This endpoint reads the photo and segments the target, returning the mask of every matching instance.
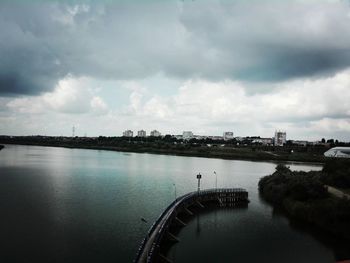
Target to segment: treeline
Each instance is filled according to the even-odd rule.
[[[254,151],[266,151],[280,153],[310,153],[322,155],[329,147],[329,146],[321,144],[302,146],[304,145],[297,145],[287,142],[285,146],[264,145],[260,143],[253,142],[259,137],[246,137],[241,140],[237,140],[236,138],[230,140],[207,138],[183,140],[171,135],[167,135],[160,137],[154,137],[150,136],[146,137],[114,137],[101,136],[97,137],[83,137],[45,136],[41,136],[0,136],[0,143],[9,143],[41,145],[57,145],[62,144],[96,146],[111,146],[135,148],[146,147],[184,148],[198,148],[202,147],[217,148],[221,147],[228,148],[248,148]]]
[[[98,137],[62,137],[40,136],[0,136],[0,143],[30,145],[53,146],[61,147],[76,148],[97,149],[130,152],[167,154],[189,156],[230,159],[253,160],[299,161],[302,162],[324,162],[326,158],[322,155],[327,149],[321,146],[317,147],[309,148],[296,147],[292,148],[286,146],[282,147],[249,145],[236,145],[236,140],[226,141],[217,141],[209,138],[201,140],[193,139],[186,141],[177,139],[173,136],[168,135],[163,137],[149,137],[145,138],[139,137],[106,137],[102,136]]]
[[[171,135],[167,135],[163,137],[149,137],[145,138],[139,137],[106,137],[102,136],[98,137],[63,137],[41,136],[0,136],[0,143],[50,146],[55,146],[73,148],[79,148],[98,149],[145,153],[143,152],[191,156],[208,157],[230,159],[257,160],[297,161],[306,162],[323,162],[325,159],[323,154],[327,149],[323,146],[304,147],[290,146],[279,147],[255,145],[237,145],[237,140],[225,141],[217,141],[209,138],[201,140],[193,139],[186,141],[178,139]]]
[[[325,184],[333,186],[339,188],[343,188],[350,189],[350,161],[346,159],[340,159],[338,160],[331,160],[327,162],[326,163],[323,169],[323,172],[321,176],[321,181]]]
[[[259,190],[263,198],[275,205],[281,207],[287,211],[287,213],[293,217],[315,225],[323,229],[340,237],[350,239],[350,200],[337,198],[329,195],[325,184],[331,185],[340,188],[350,188],[350,164],[349,160],[331,160],[327,161],[322,171],[314,171],[308,172],[292,171],[287,167],[282,165],[278,165],[275,172],[271,175],[263,177],[259,182]]]

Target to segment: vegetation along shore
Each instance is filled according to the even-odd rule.
[[[199,140],[194,139],[189,141],[179,140],[171,136],[159,137],[138,138],[114,137],[65,137],[43,136],[0,136],[0,143],[9,144],[35,145],[74,148],[95,149],[128,152],[166,154],[174,155],[229,159],[263,161],[284,161],[307,162],[323,163],[327,159],[322,154],[332,146],[328,145],[299,146],[297,145],[273,146],[267,146],[255,144],[248,140],[242,142],[238,142],[234,140],[227,141]]]
[[[350,197],[349,193],[350,185],[350,160],[337,160],[333,159],[326,162],[322,171],[312,171],[308,172],[292,171],[287,167],[282,165],[278,165],[275,172],[271,175],[261,178],[259,182],[259,190],[263,198],[274,205],[283,209],[292,217],[307,223],[311,223],[321,229],[338,237],[350,240]]]

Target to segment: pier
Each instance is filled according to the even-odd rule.
[[[147,263],[161,261],[167,262],[170,261],[160,254],[160,245],[165,237],[171,238],[175,241],[179,241],[176,236],[169,232],[170,225],[177,223],[183,226],[187,225],[177,216],[182,213],[186,213],[192,215],[191,207],[195,206],[205,208],[205,205],[209,203],[214,203],[220,207],[232,207],[248,203],[248,193],[246,190],[239,188],[222,188],[216,189],[200,190],[186,194],[176,199],[167,207],[153,224],[141,244],[134,262],[137,263]]]

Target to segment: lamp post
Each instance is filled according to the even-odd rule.
[[[198,183],[198,194],[200,190],[200,180],[202,176],[200,173],[197,175]]]
[[[215,183],[215,187],[217,190],[217,174],[215,170],[214,173],[216,177]]]
[[[177,184],[173,183],[174,188],[174,192],[175,200],[177,199],[176,189],[176,185]]]

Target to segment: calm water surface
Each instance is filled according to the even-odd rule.
[[[349,244],[339,244],[330,238],[303,230],[302,226],[293,226],[285,216],[274,212],[270,205],[263,202],[258,196],[257,185],[259,178],[273,172],[276,164],[265,162],[233,161],[227,160],[159,155],[44,147],[7,145],[0,153],[0,203],[1,215],[0,220],[1,258],[2,262],[132,262],[140,242],[152,223],[174,198],[174,183],[178,196],[197,189],[195,175],[199,172],[203,173],[202,188],[213,188],[215,184],[214,170],[218,176],[218,187],[243,187],[249,191],[250,204],[247,209],[218,210],[202,213],[192,218],[178,234],[181,241],[170,249],[167,256],[177,262],[292,262],[334,262],[336,258],[343,257],[350,249]],[[302,164],[295,164],[290,167],[297,170],[318,170],[322,167]],[[141,217],[147,218],[148,223],[142,223]]]

